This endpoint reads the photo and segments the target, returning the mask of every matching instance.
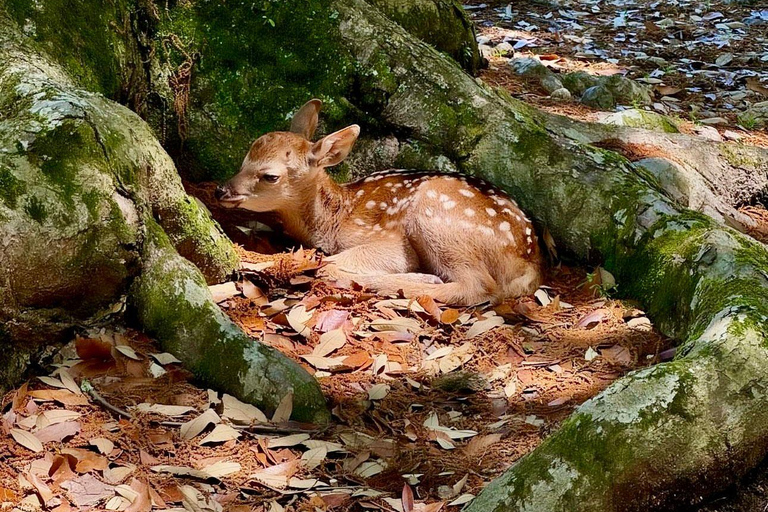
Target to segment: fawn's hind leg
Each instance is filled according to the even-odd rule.
[[[335,279],[345,279],[354,281],[363,286],[385,294],[397,293],[404,285],[408,287],[429,284],[442,284],[439,277],[429,274],[418,273],[418,258],[409,245],[394,245],[390,243],[372,243],[351,248],[324,259],[328,264],[321,268],[319,276]]]

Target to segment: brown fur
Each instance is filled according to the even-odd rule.
[[[333,182],[324,169],[340,162],[347,156],[359,133],[359,127],[353,125],[330,135],[313,144],[306,137],[312,137],[320,104],[314,100],[303,107],[295,117],[291,132],[277,132],[266,134],[255,141],[244,162],[240,172],[221,189],[221,204],[258,211],[274,211],[278,213],[288,234],[304,245],[318,247],[330,255],[323,271],[327,277],[350,279],[382,293],[403,293],[407,296],[429,295],[445,303],[470,305],[533,293],[541,282],[542,258],[532,224],[512,200],[500,191],[481,181],[460,176],[390,171],[342,186]]]

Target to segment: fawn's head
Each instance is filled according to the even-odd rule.
[[[353,125],[333,133],[314,143],[310,141],[317,126],[321,101],[313,98],[294,115],[289,132],[273,132],[260,136],[252,145],[242,164],[239,172],[227,182],[216,189],[216,199],[225,207],[245,209],[258,212],[276,211],[296,208],[318,176],[326,168],[340,163],[349,153],[360,132],[359,126]]]

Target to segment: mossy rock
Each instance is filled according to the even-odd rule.
[[[629,109],[619,112],[610,114],[601,118],[600,122],[613,125],[640,128],[668,133],[679,133],[678,124],[668,117],[654,112],[638,109]]]

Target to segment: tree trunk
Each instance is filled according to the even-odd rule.
[[[133,112],[97,94],[82,90],[54,59],[37,52],[0,7],[0,181],[0,340],[10,363],[0,367],[0,389],[15,385],[30,365],[47,352],[49,344],[70,338],[76,328],[100,324],[121,311],[132,288],[140,326],[154,334],[167,349],[186,362],[202,381],[272,410],[287,392],[293,390],[295,418],[307,421],[328,420],[324,401],[315,380],[288,358],[248,340],[247,336],[225,320],[210,296],[205,283],[219,281],[238,268],[233,246],[197,202],[185,194],[173,163],[145,123]],[[175,307],[161,320],[155,312],[170,303]],[[179,252],[197,265],[184,264]],[[166,241],[161,251],[155,247],[160,238]]]

